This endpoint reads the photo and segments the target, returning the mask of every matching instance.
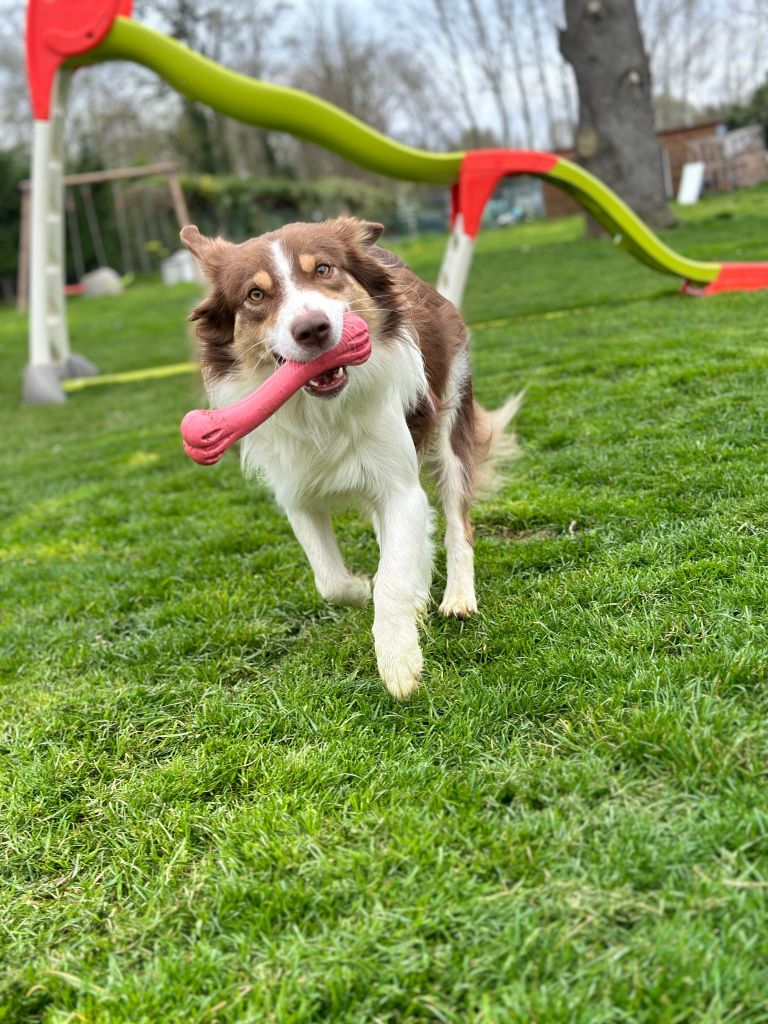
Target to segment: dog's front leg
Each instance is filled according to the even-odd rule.
[[[373,632],[379,673],[389,692],[397,699],[405,699],[416,689],[423,664],[418,635],[418,620],[428,604],[432,562],[431,531],[431,514],[426,496],[416,477],[413,483],[396,485],[382,497],[374,511],[380,548],[380,561],[374,585],[374,619]]]
[[[345,565],[336,541],[329,513],[315,510],[287,509],[287,514],[295,535],[305,552],[313,570],[317,589],[323,597],[334,603],[361,607],[369,600],[371,587],[367,578],[351,574]]]

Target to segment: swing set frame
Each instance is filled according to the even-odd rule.
[[[88,189],[92,184],[115,183],[138,178],[162,176],[166,178],[175,218],[179,231],[190,222],[188,206],[180,181],[177,166],[171,162],[159,162],[154,164],[77,173],[63,176],[61,180],[63,189],[81,188]],[[29,179],[18,183],[21,194],[21,224],[19,246],[17,286],[17,311],[27,312],[29,297],[30,239],[30,221],[31,183]],[[124,272],[129,268],[123,267]]]

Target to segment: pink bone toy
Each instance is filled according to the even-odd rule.
[[[294,394],[316,376],[342,366],[363,364],[370,357],[371,347],[367,323],[353,313],[344,313],[341,339],[335,346],[307,362],[286,361],[256,390],[241,400],[226,407],[205,410],[199,409],[191,411],[184,416],[180,428],[186,454],[199,464],[210,465],[220,460],[229,447],[263,423]]]

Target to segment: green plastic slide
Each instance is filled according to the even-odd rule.
[[[680,277],[697,284],[703,284],[713,281],[718,277],[722,264],[689,259],[669,247],[610,189],[594,176],[576,164],[560,157],[551,170],[542,176],[573,196],[616,239],[618,244],[636,258],[656,271]]]
[[[396,142],[333,105],[299,90],[262,82],[227,69],[183,45],[132,19],[117,16],[110,31],[100,45],[70,62],[74,66],[117,60],[130,60],[153,70],[177,91],[190,99],[202,102],[224,114],[246,123],[284,131],[304,140],[316,143],[367,169],[389,177],[423,183],[450,184],[457,180],[464,152],[431,153]]]

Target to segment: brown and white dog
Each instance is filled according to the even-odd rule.
[[[476,612],[470,508],[480,463],[515,446],[512,437],[500,435],[520,404],[517,396],[491,414],[474,402],[467,351],[468,333],[456,309],[393,254],[375,245],[383,226],[347,217],[321,223],[296,223],[238,245],[202,236],[194,225],[180,234],[212,284],[211,294],[191,313],[200,342],[204,382],[213,407],[242,398],[264,381],[282,359],[305,361],[339,342],[344,311],[353,310],[368,322],[373,351],[366,364],[323,373],[240,443],[241,464],[246,475],[260,472],[271,486],[311,564],[319,593],[332,602],[362,606],[372,594],[369,579],[350,573],[342,558],[331,525],[331,513],[352,504],[370,514],[381,552],[373,587],[375,649],[380,676],[392,696],[403,700],[417,688],[423,665],[417,625],[428,604],[433,557],[431,511],[418,474],[424,458],[435,479],[446,521],[447,582],[440,609],[442,615],[463,618]]]

